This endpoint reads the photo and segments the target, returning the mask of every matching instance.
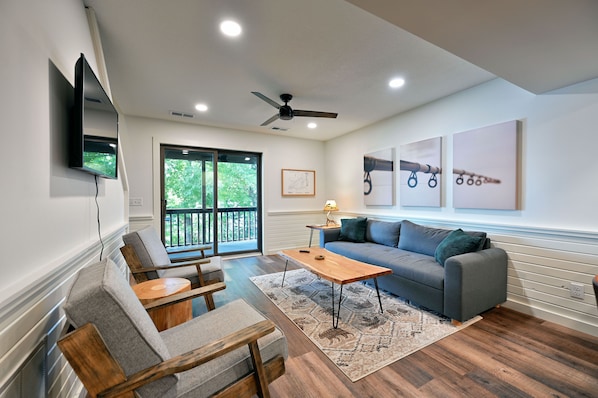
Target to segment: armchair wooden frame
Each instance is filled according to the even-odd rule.
[[[193,260],[181,261],[167,266],[149,267],[143,267],[133,247],[129,245],[124,245],[120,250],[136,282],[141,283],[149,280],[149,279],[146,273],[152,271],[174,269],[184,267],[195,266],[198,276],[199,284],[192,284],[191,288],[203,287],[214,283],[206,283],[203,277],[201,266],[203,264],[208,264],[211,260],[208,258],[200,258]],[[208,292],[208,294],[203,295],[206,305],[209,311],[213,310],[215,306],[212,294]],[[192,250],[196,251],[199,249],[194,249]]]
[[[92,398],[100,397],[104,398],[117,397],[135,398],[133,390],[166,376],[185,371],[208,362],[227,353],[246,345],[249,347],[254,371],[218,392],[214,397],[251,397],[256,394],[260,397],[270,397],[268,384],[285,373],[284,358],[278,356],[263,364],[257,341],[260,338],[274,331],[275,325],[269,320],[264,320],[208,344],[145,369],[127,378],[119,364],[110,353],[96,327],[91,322],[70,332],[62,336],[58,342],[59,347]],[[223,282],[219,282],[209,286],[196,289],[161,299],[144,306],[147,310],[166,306],[226,288]]]
[[[181,262],[194,260],[200,258],[206,258],[205,251],[212,249],[212,245],[200,245],[202,246],[197,246],[182,248],[176,247],[178,248],[171,248],[166,250],[170,258],[171,262]],[[201,252],[200,256],[195,255],[186,257],[176,257],[176,255],[181,254],[188,253],[197,252]]]

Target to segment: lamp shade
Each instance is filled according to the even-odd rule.
[[[336,200],[327,200],[323,210],[326,211],[337,211],[339,210],[335,201]]]

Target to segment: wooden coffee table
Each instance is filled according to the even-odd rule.
[[[369,279],[373,279],[378,297],[381,314],[383,311],[376,277],[392,274],[392,270],[388,268],[373,265],[354,260],[326,250],[322,248],[316,248],[312,247],[307,249],[300,249],[308,252],[303,252],[298,249],[284,250],[279,253],[286,261],[282,284],[283,286],[289,260],[308,270],[326,280],[332,282],[332,306],[333,328],[337,329],[340,316],[340,307],[342,299],[342,293],[343,285],[359,281],[363,281]],[[340,295],[335,320],[334,283],[340,284]],[[322,255],[325,258],[319,260],[315,258]]]

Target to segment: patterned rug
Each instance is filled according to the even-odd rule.
[[[350,380],[354,382],[402,358],[474,323],[482,318],[478,316],[458,327],[452,325],[450,319],[412,306],[402,299],[381,291],[381,297],[384,313],[380,314],[378,301],[375,289],[360,283],[355,283],[344,286],[338,328],[332,328],[332,291],[330,282],[326,281],[303,269],[299,269],[286,272],[284,287],[281,287],[282,273],[251,277],[252,282],[278,306],[284,314],[296,324],[328,357]],[[335,285],[335,307],[338,308],[339,286]]]

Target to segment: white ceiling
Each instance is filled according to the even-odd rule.
[[[326,140],[352,131],[499,76],[531,92],[539,93],[598,77],[598,0],[503,0],[494,2],[474,0],[349,0],[372,13],[343,0],[126,0],[83,0],[97,15],[113,98],[124,114],[320,140]],[[295,98],[289,103],[293,108],[338,113],[337,119],[297,117],[290,121],[278,120],[266,127],[259,126],[278,111],[250,93],[258,91],[280,103],[278,95],[289,92]],[[222,37],[217,26],[225,17],[238,21],[244,27],[242,36],[234,39]],[[387,81],[394,76],[404,77],[406,84],[402,89],[391,90]],[[205,102],[211,108],[205,114],[194,110],[194,104]],[[193,119],[170,116],[170,110],[193,114]],[[317,121],[318,129],[307,128],[307,121]],[[272,127],[288,128],[288,131],[273,131]]]

